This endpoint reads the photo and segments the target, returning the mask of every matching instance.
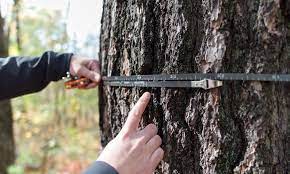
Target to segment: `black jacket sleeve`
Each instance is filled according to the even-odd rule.
[[[66,76],[66,72],[69,71],[69,67],[72,54],[61,54],[50,51],[45,53],[40,57],[29,58],[27,57],[13,57],[0,59],[0,100],[8,99],[27,94],[37,92],[41,90],[47,86],[51,81],[57,81]]]
[[[97,161],[93,163],[83,174],[118,174],[118,173],[113,167],[106,163],[101,161]]]

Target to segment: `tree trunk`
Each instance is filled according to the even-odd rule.
[[[14,16],[13,19],[15,20],[16,28],[15,27],[16,31],[16,39],[18,51],[21,52],[22,48],[21,33],[21,24],[20,20],[21,12],[21,5],[22,7],[21,2],[22,4],[21,0],[14,0],[13,11]]]
[[[15,157],[14,151],[15,149],[14,141],[13,128],[13,121],[11,104],[9,100],[5,100],[7,101],[0,101],[0,159],[1,157],[0,164],[0,174],[7,174],[6,169],[11,165],[14,163]],[[5,20],[1,15],[1,11],[0,13],[0,58],[3,57],[7,57],[8,55],[8,33],[5,29]],[[4,83],[6,82],[2,82],[0,83]]]
[[[104,76],[120,75],[196,73],[194,72],[211,73],[223,72],[228,73],[289,73],[290,61],[290,2],[286,0],[197,0],[193,1],[185,0],[166,1],[162,0],[151,1],[131,0],[124,1],[110,0],[105,0],[102,23],[101,47],[100,58],[102,62],[102,72]],[[290,117],[289,113],[290,105],[290,85],[287,83],[226,81],[222,88],[207,90],[195,89],[141,88],[101,87],[100,121],[102,143],[104,147],[110,140],[118,134],[131,108],[141,94],[146,91],[152,92],[153,99],[144,116],[142,126],[154,121],[159,129],[159,134],[162,138],[166,157],[155,173],[172,174],[218,173],[224,174],[231,173],[288,173],[290,169],[289,163],[290,159]]]

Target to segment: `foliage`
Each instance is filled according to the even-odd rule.
[[[15,128],[15,133],[17,145],[17,163],[8,170],[11,174],[34,173],[78,173],[93,160],[95,160],[99,149],[98,139],[99,135],[98,126],[98,94],[97,90],[83,91],[66,91],[63,86],[63,82],[59,82],[50,85],[43,91],[38,94],[34,94],[15,99],[13,101]],[[11,34],[10,55],[40,55],[46,50],[51,50],[65,52],[68,47],[68,39],[64,17],[60,11],[49,11],[42,9],[36,9],[32,8],[22,12],[21,19],[21,34],[22,50],[18,50],[15,26],[11,28]]]

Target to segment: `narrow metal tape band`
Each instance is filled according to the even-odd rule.
[[[118,87],[122,86],[123,87],[157,87],[176,88],[196,88],[209,89],[216,88],[222,86],[222,82],[221,81],[213,80],[202,80],[200,81],[104,81],[104,85],[109,86],[113,86]]]
[[[169,75],[169,74],[147,75],[143,75],[123,76],[119,76],[103,77],[103,81],[193,81],[206,79],[228,81],[263,81],[286,82],[290,82],[290,74],[255,74],[233,73],[224,73],[210,74],[193,73],[191,74],[175,74]]]

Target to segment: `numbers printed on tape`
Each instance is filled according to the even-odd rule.
[[[104,85],[110,86],[121,87],[151,87],[174,88],[197,88],[210,89],[220,87],[223,85],[223,81],[256,81],[279,82],[290,82],[290,74],[257,74],[235,73],[210,73],[206,74],[202,73],[193,73],[189,74],[167,74],[145,75],[121,76],[103,77]]]

